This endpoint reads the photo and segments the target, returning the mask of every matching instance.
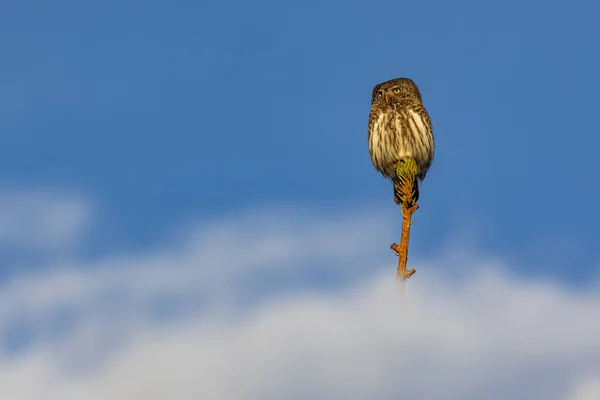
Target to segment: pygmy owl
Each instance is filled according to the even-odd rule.
[[[413,158],[417,165],[417,178],[413,189],[415,194],[414,199],[418,200],[419,195],[418,186],[424,179],[434,157],[434,138],[430,118],[422,102],[419,90],[415,83],[409,78],[397,78],[376,85],[373,90],[368,130],[368,141],[370,157],[374,166],[383,176],[391,179],[394,184],[394,199],[397,204],[401,204],[399,192],[396,188],[397,180],[395,170],[396,163],[407,158]]]

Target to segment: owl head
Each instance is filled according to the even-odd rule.
[[[416,99],[421,103],[421,95],[417,86],[410,78],[396,78],[379,84],[374,87],[372,95],[372,103],[386,103],[395,98],[411,98]]]

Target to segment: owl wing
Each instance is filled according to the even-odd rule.
[[[373,126],[376,120],[381,112],[380,108],[377,104],[373,104],[370,111],[368,125],[368,137],[369,139],[372,133]]]
[[[422,133],[422,134],[426,133],[432,135],[433,133],[431,121],[428,113],[422,103],[417,100],[407,99],[394,104],[394,108],[398,114],[402,114],[406,122],[409,126],[407,128],[411,130],[413,134]]]

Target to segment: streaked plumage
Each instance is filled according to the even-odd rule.
[[[413,158],[416,162],[418,167],[418,182],[423,181],[434,157],[434,140],[432,127],[429,115],[422,103],[419,90],[414,82],[407,78],[398,78],[378,84],[373,88],[371,110],[369,118],[368,141],[370,154],[374,167],[386,177],[391,179],[395,184],[395,164],[406,158]],[[401,204],[398,194],[394,188],[394,196],[396,203]],[[417,181],[415,189],[415,200],[418,200],[419,194]]]

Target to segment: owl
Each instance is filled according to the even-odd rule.
[[[368,139],[369,153],[374,167],[385,177],[391,179],[394,186],[394,199],[397,204],[401,204],[400,194],[396,187],[397,181],[394,164],[407,158],[413,158],[417,165],[417,178],[413,187],[415,202],[419,196],[419,185],[424,179],[433,160],[434,154],[434,138],[430,118],[422,102],[421,95],[417,86],[410,78],[397,78],[376,85],[373,90],[371,108],[368,127]]]

